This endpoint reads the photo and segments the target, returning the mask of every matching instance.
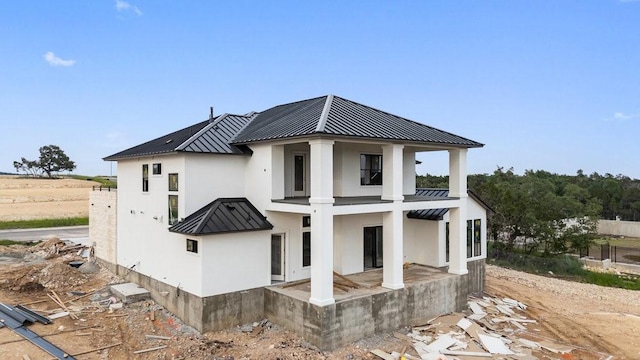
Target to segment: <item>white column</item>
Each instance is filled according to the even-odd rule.
[[[334,200],[333,195],[333,140],[318,139],[309,141],[310,147],[310,180],[311,184],[309,201],[311,210],[311,286],[310,303],[320,306],[329,305],[335,303],[333,296],[333,207]]]
[[[392,144],[390,145],[382,145],[383,154],[382,158],[383,166],[383,173],[382,196],[382,200],[398,200],[402,201],[404,199],[403,192],[403,151],[404,145]]]
[[[468,273],[467,267],[466,246],[467,227],[466,224],[466,197],[460,199],[460,206],[456,208],[451,208],[449,212],[450,216],[450,223],[449,227],[450,231],[450,248],[449,267],[448,272],[454,274],[462,275]]]
[[[449,273],[462,275],[468,273],[467,266],[466,248],[467,238],[467,153],[467,149],[457,149],[453,150],[449,150],[449,197],[459,197],[459,206],[455,208],[451,208],[449,212],[450,216],[450,252]]]
[[[383,213],[383,278],[382,287],[390,289],[399,289],[404,287],[403,280],[403,213],[399,205],[392,211]]]
[[[284,199],[285,195],[284,188],[284,176],[285,172],[284,165],[284,161],[285,157],[284,152],[284,145],[272,145],[271,148],[271,195],[270,199]]]
[[[449,150],[449,197],[458,197],[467,196],[467,149],[455,149],[453,150]]]

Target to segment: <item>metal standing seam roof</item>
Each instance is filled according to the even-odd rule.
[[[481,143],[410,120],[355,102],[333,95],[320,97],[277,106],[262,112],[231,141],[236,144],[245,144],[253,142],[264,141],[295,137],[326,134],[328,135],[426,143],[470,147],[483,147]]]
[[[169,231],[189,235],[207,235],[225,233],[266,230],[270,230],[274,226],[245,198],[219,198],[190,215],[182,221],[169,228]]]
[[[444,215],[450,210],[447,208],[439,208],[435,209],[422,209],[409,211],[406,216],[409,218],[427,220],[434,220],[436,221],[443,220]],[[420,196],[442,198],[447,198],[449,194],[449,189],[431,188],[416,188],[416,195]],[[468,191],[469,196],[490,212],[494,211],[476,195],[472,192]]]
[[[116,160],[133,157],[155,155],[175,152],[180,151],[185,152],[231,154],[244,154],[249,152],[247,148],[243,146],[237,146],[230,144],[229,140],[239,131],[248,124],[251,120],[257,116],[257,112],[245,115],[222,114],[212,120],[204,121],[160,137],[106,157],[103,160]]]

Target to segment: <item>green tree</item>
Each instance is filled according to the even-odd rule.
[[[56,173],[63,171],[73,171],[76,167],[75,162],[70,159],[58,145],[46,145],[39,148],[40,156],[38,160],[28,160],[24,157],[19,161],[14,161],[13,166],[18,171],[23,171],[32,175],[37,176],[44,173],[50,178]]]

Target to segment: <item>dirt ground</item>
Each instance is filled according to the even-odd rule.
[[[21,303],[44,314],[52,314],[62,311],[61,307],[47,296],[53,290],[78,319],[67,316],[57,319],[51,325],[33,324],[28,328],[80,359],[378,359],[368,351],[378,348],[388,352],[400,351],[408,345],[391,334],[373,336],[329,352],[322,352],[298,336],[268,321],[259,333],[251,324],[223,331],[200,334],[150,300],[127,305],[110,313],[107,304],[112,295],[108,289],[108,284],[122,281],[103,268],[94,274],[85,274],[66,264],[79,258],[75,251],[45,260],[51,252],[51,243],[43,243],[32,247],[17,245],[0,247],[0,302],[13,305]],[[528,328],[523,335],[540,339],[548,338],[578,348],[570,353],[546,355],[540,359],[606,359],[611,355],[616,359],[640,359],[640,292],[598,287],[593,285],[575,283],[487,266],[487,292],[495,296],[514,298],[528,305],[526,316],[539,322],[534,328]],[[23,359],[24,354],[33,359],[50,359],[48,355],[6,328],[0,330],[0,359]],[[166,345],[167,347],[139,354],[133,352]],[[168,340],[148,339],[146,335],[165,336]],[[409,329],[400,329],[405,335]]]
[[[92,187],[100,184],[95,182],[72,179],[43,179],[23,178],[15,176],[0,176],[0,221],[24,220],[50,218],[81,217],[87,217],[89,212],[89,193]]]
[[[75,252],[45,260],[52,245],[44,243],[35,247],[17,246],[0,246],[0,302],[13,305],[21,303],[45,314],[57,313],[63,309],[47,296],[54,290],[70,310],[77,315],[77,320],[67,316],[57,319],[51,325],[33,324],[29,328],[61,348],[80,359],[355,359],[378,359],[368,351],[378,348],[387,352],[403,350],[408,344],[390,334],[372,336],[330,352],[322,352],[301,338],[278,326],[267,322],[262,331],[254,334],[252,324],[223,331],[200,334],[151,301],[129,304],[110,313],[105,303],[111,296],[107,285],[123,281],[104,269],[94,274],[84,274],[66,264],[78,258]],[[534,328],[526,328],[531,337],[549,338],[578,348],[568,354],[546,354],[540,359],[565,359],[606,360],[611,355],[616,359],[640,359],[640,292],[570,282],[513,271],[487,265],[487,294],[516,299],[528,305],[526,317],[539,321]],[[77,180],[40,180],[0,177],[0,220],[78,216],[87,216],[89,190],[95,183]],[[0,328],[0,359],[22,359],[25,354],[32,359],[51,359],[48,355],[6,328]],[[148,339],[145,335],[167,336],[170,340]],[[164,348],[139,354],[133,352],[160,346]]]

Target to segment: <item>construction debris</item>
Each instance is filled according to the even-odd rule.
[[[468,303],[468,310],[463,313],[453,313],[441,316],[431,320],[426,325],[413,327],[408,334],[394,333],[395,337],[406,342],[408,346],[400,352],[387,352],[377,349],[370,352],[382,359],[402,359],[445,360],[455,359],[466,360],[480,360],[486,358],[529,360],[541,358],[555,358],[552,354],[567,354],[576,348],[536,337],[534,329],[527,328],[538,323],[534,320],[526,318],[525,313],[527,306],[519,301],[508,298],[484,297],[479,299],[471,298]],[[409,352],[404,351],[408,348]]]

